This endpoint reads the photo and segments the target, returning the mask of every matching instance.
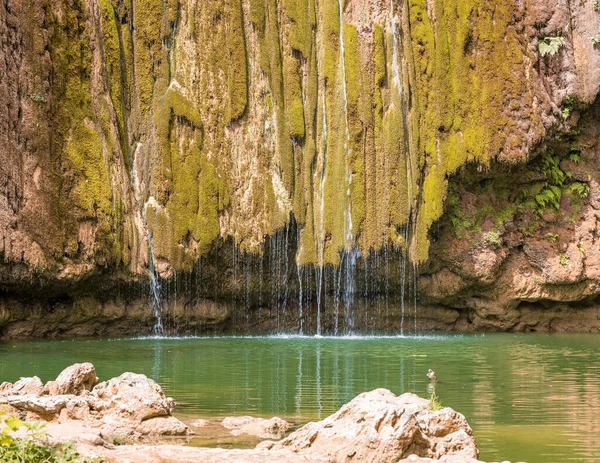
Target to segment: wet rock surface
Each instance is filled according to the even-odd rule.
[[[265,439],[280,439],[283,435],[291,426],[288,422],[278,417],[274,417],[269,419],[258,418],[247,416],[241,417],[227,417],[222,422],[222,426],[230,430],[233,435],[246,434],[256,436]]]

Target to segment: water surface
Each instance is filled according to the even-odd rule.
[[[127,371],[143,373],[159,382],[168,394],[180,403],[176,414],[187,417],[221,417],[229,415],[281,416],[297,424],[324,418],[361,392],[384,387],[396,393],[411,392],[428,396],[427,368],[435,370],[440,380],[435,390],[444,405],[451,406],[465,415],[474,430],[483,461],[526,461],[532,463],[575,462],[600,462],[600,336],[580,335],[499,334],[478,336],[366,337],[329,338],[287,337],[162,338],[58,341],[10,341],[0,343],[0,381],[14,381],[21,376],[37,375],[44,381],[54,378],[65,367],[76,362],[90,361],[95,365],[100,378],[104,380]]]

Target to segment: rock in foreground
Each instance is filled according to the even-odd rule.
[[[102,456],[110,463],[146,463],[150,462],[175,463],[200,461],[207,462],[261,462],[265,461],[282,462],[376,462],[429,463],[437,461],[448,463],[477,463],[478,451],[471,430],[464,416],[449,408],[437,411],[429,410],[429,401],[410,393],[398,396],[385,389],[379,389],[361,394],[334,414],[319,422],[307,424],[280,442],[263,442],[253,450],[210,449],[169,446],[122,446],[116,449],[103,451]],[[242,417],[239,422],[247,422],[246,417]]]
[[[462,457],[464,462],[478,458],[478,452],[472,432],[464,416],[449,408],[433,411],[429,409],[429,401],[410,393],[397,396],[384,388],[359,395],[336,413],[319,422],[309,423],[293,433],[285,439],[276,443],[266,442],[258,445],[264,448],[279,450],[287,449],[297,453],[309,453],[328,457],[337,462],[355,461],[370,462],[397,461],[412,455],[420,457],[437,459],[450,456]]]
[[[98,381],[94,367],[90,362],[71,366],[62,371],[55,381],[50,381],[44,386],[38,378],[22,378],[13,385],[5,382],[0,390],[0,403],[20,414],[25,413],[28,419],[58,423],[77,422],[88,427],[101,429],[104,435],[117,437],[121,439],[134,439],[141,436],[152,435],[187,435],[192,432],[185,424],[172,416],[171,411],[174,406],[174,401],[166,397],[158,384],[144,375],[131,373],[125,373],[118,377],[96,385]]]

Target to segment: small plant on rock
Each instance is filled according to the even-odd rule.
[[[443,409],[444,408],[438,396],[436,394],[434,389],[429,400],[429,410],[434,411],[438,411]]]
[[[597,34],[597,35],[590,37],[590,39],[593,45],[595,46],[599,44],[600,44],[600,34]]]
[[[0,462],[7,463],[92,463],[90,459],[81,459],[77,453],[73,444],[62,444],[54,445],[49,443],[47,434],[44,430],[45,423],[39,422],[26,423],[13,416],[4,417],[5,413],[0,411]],[[25,437],[18,437],[14,435],[21,429],[25,429]]]
[[[596,12],[600,11],[600,0],[594,0],[593,4],[593,8]]]
[[[561,266],[566,267],[568,266],[570,258],[568,255],[562,253],[562,252],[560,253],[559,254],[559,261]]]
[[[502,244],[502,238],[500,234],[496,231],[492,230],[484,234],[484,240],[487,244],[495,246],[498,246]]]
[[[564,38],[560,36],[555,37],[544,37],[539,40],[538,44],[538,48],[541,56],[543,57],[548,55],[551,56],[555,55],[564,44]]]
[[[583,199],[587,199],[589,197],[590,191],[590,187],[588,183],[580,182],[574,182],[568,186],[569,190],[572,194],[576,194],[579,198]]]
[[[546,233],[545,237],[549,242],[554,243],[556,242],[559,237],[559,235],[554,233]]]

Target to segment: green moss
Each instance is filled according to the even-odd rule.
[[[300,62],[290,53],[284,54],[283,65],[284,73],[283,86],[285,102],[285,107],[287,115],[287,120],[289,127],[289,136],[299,140],[303,139],[305,135],[305,129],[304,110],[302,98]]]
[[[228,76],[227,83],[229,91],[229,104],[226,110],[225,119],[227,124],[241,117],[244,113],[247,103],[247,70],[245,38],[242,7],[241,0],[234,0],[231,4],[231,9],[229,13],[229,22],[226,32],[227,55],[224,62],[226,66]]]
[[[516,4],[512,1],[491,4],[475,0],[437,0],[428,6],[424,0],[410,0],[411,45],[413,50],[415,83],[412,88],[415,111],[418,116],[418,149],[421,164],[425,166],[423,185],[443,185],[441,179],[453,174],[466,162],[475,161],[485,165],[501,153],[504,145],[518,153],[518,141],[507,138],[509,120],[506,115],[506,101],[511,98],[528,99],[531,95],[527,80],[523,74],[524,58],[527,54],[527,40],[515,24],[515,18],[519,17]],[[428,228],[442,214],[443,206],[424,193],[419,201],[418,241],[424,244]],[[427,253],[419,249],[419,260],[426,259]],[[446,194],[443,188],[439,190],[442,201]],[[436,21],[430,21],[428,11],[435,17]],[[433,174],[436,178],[428,179]]]
[[[119,31],[119,27],[112,4],[110,0],[100,0],[99,5],[101,14],[104,50],[105,57],[104,58],[108,74],[109,88],[112,103],[116,113],[121,147],[126,157],[128,152],[127,145],[127,136],[125,124],[125,118],[124,95],[122,81],[122,69],[121,65],[122,59]]]
[[[151,107],[154,89],[154,84],[161,67],[161,45],[163,17],[163,0],[133,0],[134,10],[140,14],[134,14],[134,44],[135,48],[134,59],[135,79],[142,113],[149,111]]]

